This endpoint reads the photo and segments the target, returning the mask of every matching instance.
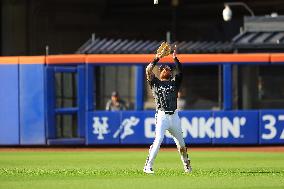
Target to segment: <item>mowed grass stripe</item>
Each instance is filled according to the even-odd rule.
[[[153,189],[161,188],[165,189],[172,188],[193,188],[205,189],[235,188],[233,189],[250,188],[254,189],[265,188],[284,188],[284,153],[239,152],[197,151],[190,152],[193,168],[193,174],[184,174],[182,166],[178,153],[173,151],[160,151],[156,160],[154,168],[156,175],[145,175],[142,171],[145,160],[147,156],[147,150],[141,151],[85,152],[47,152],[43,151],[37,152],[0,152],[0,188],[24,189],[37,188],[45,189],[62,188],[78,189],[79,188],[102,188],[106,189],[111,188],[126,189],[133,188],[138,189],[142,188]]]
[[[138,176],[145,175],[142,170],[134,169],[118,169],[114,170],[94,169],[54,169],[50,170],[46,169],[17,169],[19,168],[10,169],[0,168],[0,176],[59,176]],[[196,169],[190,174],[183,173],[183,170],[168,169],[164,169],[160,168],[155,171],[157,173],[154,175],[169,176],[180,176],[184,175],[191,176],[212,176],[210,177],[219,176],[254,176],[258,175],[273,176],[284,176],[284,170],[262,169],[232,169],[234,170],[218,169],[207,170],[201,169]]]

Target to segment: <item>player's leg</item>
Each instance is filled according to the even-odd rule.
[[[171,116],[171,124],[168,130],[169,130],[170,134],[172,135],[175,142],[183,164],[185,172],[191,172],[192,170],[191,166],[190,165],[190,160],[188,156],[187,150],[182,133],[181,122],[177,112],[173,116]]]
[[[160,146],[164,138],[165,132],[168,126],[168,121],[169,120],[165,119],[165,115],[160,113],[157,113],[156,116],[156,124],[155,135],[155,139],[153,143],[150,147],[148,156],[145,164],[144,171],[145,173],[147,170],[151,170],[155,159],[160,148]]]

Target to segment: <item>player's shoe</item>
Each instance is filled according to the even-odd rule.
[[[147,174],[154,174],[154,172],[152,168],[150,167],[144,167],[143,172]]]
[[[192,171],[192,167],[189,165],[185,165],[184,168],[185,173],[191,173]]]
[[[149,150],[149,154],[146,160],[143,170],[144,173],[149,174],[154,174],[154,172],[151,165],[147,164],[149,163],[149,159],[151,148],[152,150],[152,145],[151,145]]]

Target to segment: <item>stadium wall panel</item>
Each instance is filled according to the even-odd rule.
[[[20,127],[21,131],[20,144],[23,145],[31,145],[44,144],[46,143],[45,136],[45,121],[44,98],[44,83],[43,79],[44,73],[44,65],[33,65],[20,65]]]
[[[40,57],[36,58],[30,60],[30,59],[24,57],[20,57],[19,75],[20,95],[19,94],[20,100],[20,145],[42,145],[46,144],[45,127],[45,109],[44,98],[45,94],[44,85],[44,57]]]
[[[12,62],[5,64],[5,60],[2,60],[2,64],[0,66],[0,145],[19,145],[19,133],[20,135],[19,128],[19,82],[18,77],[19,75],[18,60],[17,58]]]

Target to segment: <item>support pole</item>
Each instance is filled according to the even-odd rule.
[[[143,110],[144,108],[144,73],[145,71],[144,67],[145,66],[139,65],[137,66],[136,67],[136,74],[135,81],[136,87],[135,94],[136,98],[135,103],[135,110]]]
[[[232,65],[228,64],[224,64],[223,67],[223,110],[232,110]]]

